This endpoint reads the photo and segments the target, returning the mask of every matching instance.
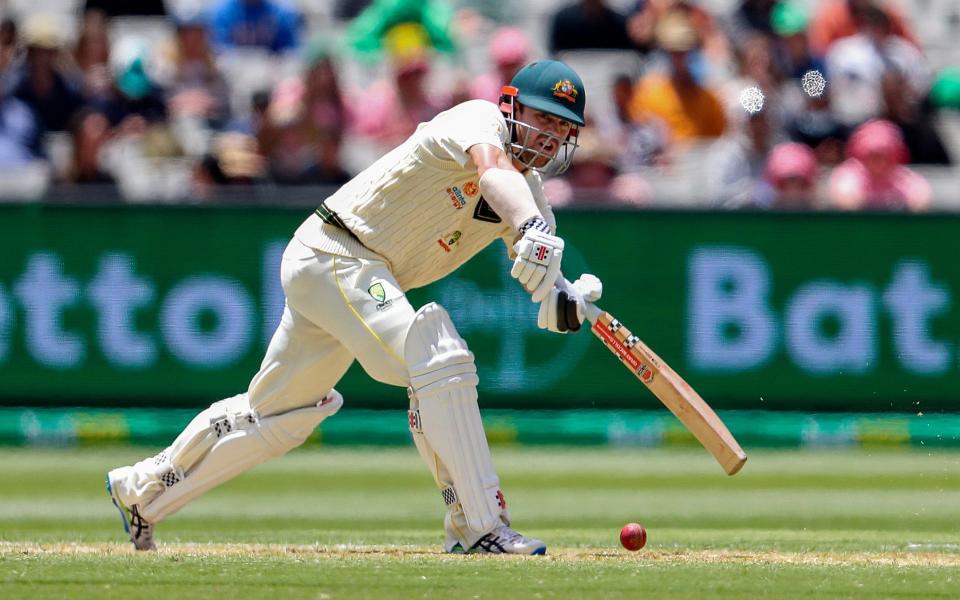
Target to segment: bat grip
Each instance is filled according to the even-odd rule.
[[[584,301],[584,313],[587,319],[591,324],[595,324],[600,315],[603,311],[594,304],[588,301]]]

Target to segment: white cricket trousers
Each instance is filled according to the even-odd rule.
[[[279,456],[302,444],[324,418],[339,408],[339,404],[318,404],[332,400],[326,397],[356,357],[368,374],[380,382],[406,388],[411,380],[403,358],[406,334],[416,315],[384,260],[338,256],[314,250],[293,238],[282,256],[281,279],[287,300],[281,322],[270,343],[258,373],[253,378],[246,393],[217,402],[197,415],[167,449],[132,466],[115,469],[109,474],[112,492],[127,506],[138,505],[143,518],[155,522],[164,519],[210,489],[268,459]]]
[[[339,380],[356,357],[368,375],[381,382],[405,388],[409,383],[409,374],[403,359],[405,336],[416,314],[384,261],[338,256],[313,250],[294,238],[284,252],[281,267],[281,279],[287,302],[280,324],[269,345],[259,371],[252,380],[247,393],[251,407],[262,417],[316,404]]]

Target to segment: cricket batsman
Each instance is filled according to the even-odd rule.
[[[557,332],[578,331],[584,318],[583,301],[599,299],[600,281],[588,274],[570,284],[560,272],[564,245],[542,187],[541,175],[561,173],[571,162],[584,121],[585,93],[580,77],[563,62],[543,60],[527,64],[503,90],[500,106],[484,100],[466,101],[420,125],[413,135],[331,195],[299,226],[282,257],[280,274],[286,300],[281,322],[246,392],[217,402],[198,414],[168,448],[131,466],[118,467],[107,474],[107,488],[136,549],[153,550],[155,525],[214,487],[271,458],[278,457],[301,445],[322,421],[339,411],[344,399],[333,387],[356,359],[373,379],[407,389],[409,400],[408,422],[416,447],[432,473],[445,504],[445,551],[457,553],[545,554],[547,545],[513,530],[480,418],[474,357],[443,307],[433,302],[415,310],[404,292],[444,278],[496,239],[504,240],[512,266],[511,274],[539,305],[538,326]]]

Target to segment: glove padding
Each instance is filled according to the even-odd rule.
[[[511,270],[511,276],[517,279],[527,292],[531,293],[533,302],[542,302],[550,292],[560,272],[560,267],[564,244],[563,240],[556,236],[531,228],[524,233],[523,237],[513,245],[517,256]]]
[[[575,332],[579,330],[585,318],[584,302],[594,302],[602,296],[602,282],[592,274],[583,274],[572,284],[562,277],[558,277],[554,286],[540,305],[538,316],[538,327],[557,333]]]

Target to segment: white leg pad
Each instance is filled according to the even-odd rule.
[[[479,381],[473,357],[444,309],[432,302],[418,311],[407,333],[404,350],[411,381],[411,430],[416,424],[436,459],[424,456],[429,465],[437,459],[447,470],[466,519],[466,524],[474,534],[485,534],[501,524],[501,498],[499,484],[485,436],[477,402],[477,385]],[[438,471],[431,466],[438,484],[442,486]]]
[[[468,527],[465,514],[456,492],[453,481],[449,471],[426,439],[420,426],[419,405],[416,396],[410,396],[409,426],[414,443],[422,459],[429,469],[441,493],[446,509],[444,521],[444,528],[450,540],[459,541],[465,549],[471,547],[486,533],[478,533],[473,531]],[[500,520],[507,525],[511,524],[509,514],[505,507],[501,507]],[[452,546],[452,541],[448,541],[448,546]]]
[[[342,405],[343,397],[332,389],[325,398],[315,405],[261,418],[250,409],[246,394],[215,403],[195,417],[169,448],[156,457],[137,464],[133,469],[137,479],[153,479],[150,483],[152,494],[135,499],[121,496],[125,503],[140,504],[140,515],[149,521],[158,523],[207,491],[269,459],[280,456],[302,444],[323,420],[337,412]]]

